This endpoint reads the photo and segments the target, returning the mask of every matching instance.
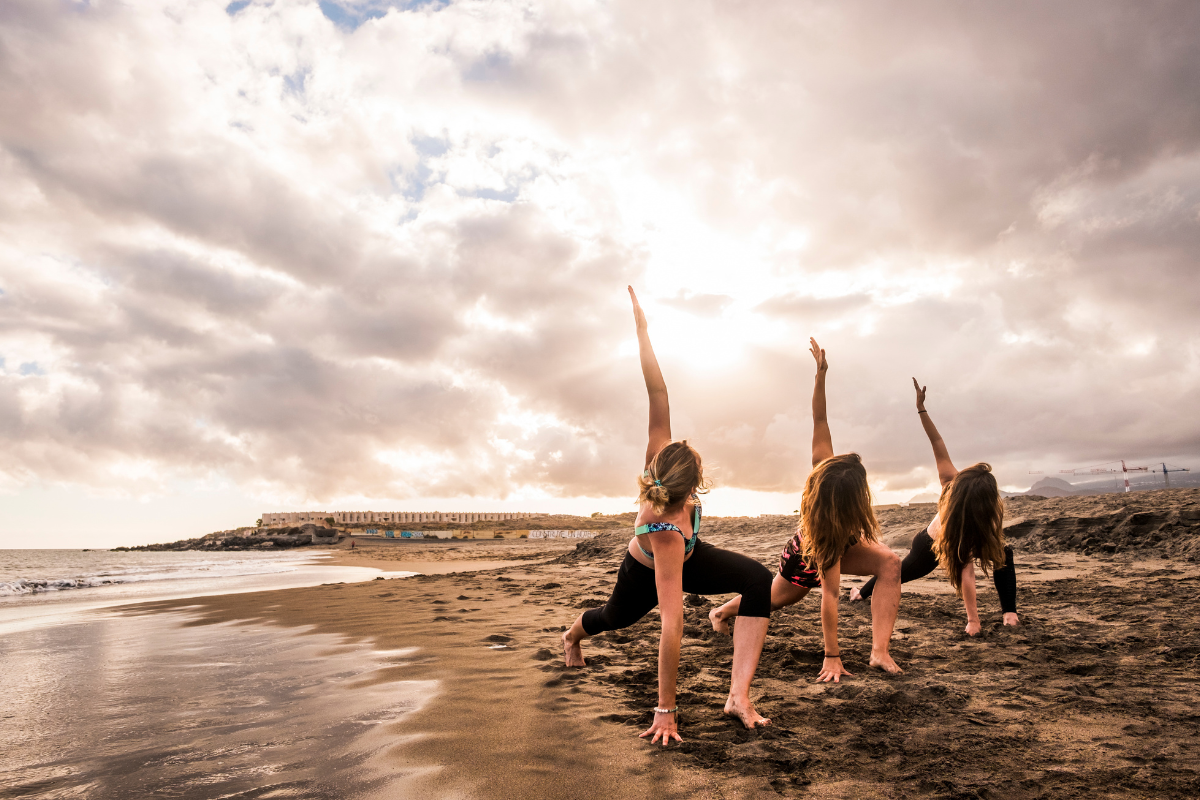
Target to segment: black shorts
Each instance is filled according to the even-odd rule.
[[[801,535],[798,531],[788,542],[781,553],[779,561],[779,575],[792,584],[798,587],[811,589],[820,587],[821,583],[819,575],[819,570],[809,564],[802,553],[803,545]]]

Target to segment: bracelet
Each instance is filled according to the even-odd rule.
[[[655,707],[654,710],[655,714],[669,714],[677,712],[678,706],[668,709]]]
[[[919,409],[918,414],[926,414],[929,413],[925,410],[920,410]]]
[[[825,658],[835,658],[840,660],[841,658],[840,654],[835,655],[825,654]]]

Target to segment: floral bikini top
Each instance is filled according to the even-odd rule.
[[[698,533],[701,523],[701,509],[699,499],[694,493],[691,497],[693,504],[693,533],[690,539],[685,537],[685,556],[693,550],[698,539]],[[654,522],[635,527],[635,536],[639,536],[653,532],[668,530],[674,530],[684,535],[681,529],[672,523],[664,522]],[[653,560],[654,556],[642,548],[639,542],[638,547],[647,558]]]

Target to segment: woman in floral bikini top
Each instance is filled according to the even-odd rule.
[[[708,490],[699,453],[685,441],[672,441],[667,390],[648,336],[646,319],[630,287],[643,373],[650,401],[649,437],[643,474],[638,478],[639,510],[633,535],[622,562],[610,600],[602,607],[585,611],[562,636],[567,667],[585,667],[581,644],[587,637],[633,625],[657,605],[661,618],[658,701],[650,728],[640,735],[665,746],[681,739],[677,726],[676,686],[683,625],[683,596],[685,592],[704,595],[739,593],[745,598],[734,635],[734,649],[730,691],[723,711],[749,728],[770,724],[756,711],[749,698],[749,686],[755,672],[767,630],[770,607],[771,576],[768,570],[753,559],[698,540],[701,515],[698,495]]]

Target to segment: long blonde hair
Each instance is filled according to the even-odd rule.
[[[665,444],[655,455],[645,471],[638,479],[639,490],[638,505],[649,501],[656,515],[662,515],[670,508],[684,501],[692,495],[706,493],[712,484],[704,478],[701,455],[684,440]]]
[[[873,511],[866,471],[858,453],[830,457],[820,462],[808,476],[801,501],[801,524],[803,552],[810,565],[814,565],[825,572],[836,564],[855,540],[862,542],[878,542],[879,525]]]
[[[934,551],[957,593],[961,595],[963,570],[969,564],[976,561],[985,572],[1003,567],[1006,562],[1003,528],[1004,506],[990,464],[978,463],[959,472],[943,490],[938,507],[942,529],[940,537],[934,542]]]

